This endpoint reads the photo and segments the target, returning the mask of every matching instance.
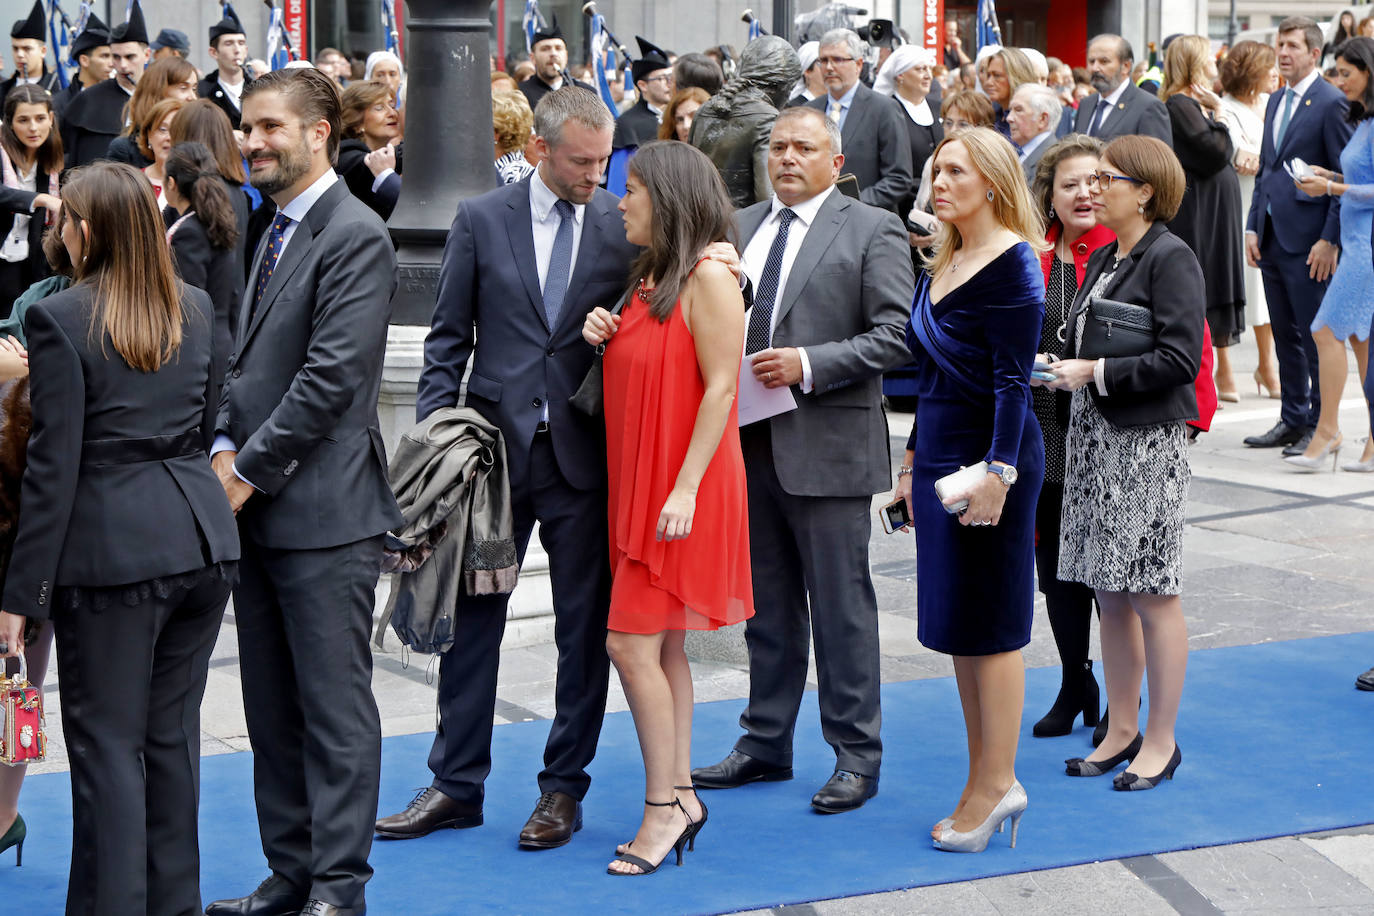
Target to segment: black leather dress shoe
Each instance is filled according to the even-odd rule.
[[[279,875],[273,874],[252,893],[244,897],[215,901],[208,905],[205,910],[206,916],[296,916],[307,901],[307,892],[300,890]]]
[[[299,916],[365,916],[366,906],[350,907],[344,907],[330,904],[317,898],[311,898],[299,912]]]
[[[1303,434],[1294,444],[1285,447],[1282,451],[1283,456],[1300,455],[1304,453],[1312,441],[1315,431],[1312,427],[1305,430]]]
[[[824,786],[813,797],[811,801],[812,807],[823,813],[839,813],[859,808],[869,799],[875,796],[878,790],[878,778],[866,776],[846,770],[836,770]]]
[[[582,828],[582,809],[580,801],[565,793],[559,792],[544,792],[520,834],[519,847],[530,849],[543,849],[560,847],[568,843],[575,832]]]
[[[481,808],[464,804],[446,795],[435,787],[429,787],[420,792],[401,812],[376,820],[374,829],[378,837],[389,839],[408,839],[422,837],[436,830],[446,828],[467,828],[479,826],[484,822]]]
[[[1264,434],[1246,437],[1243,441],[1246,446],[1256,448],[1271,448],[1291,445],[1297,442],[1302,436],[1304,432],[1303,428],[1291,426],[1279,420],[1269,431]]]
[[[792,767],[777,767],[754,758],[738,750],[733,750],[717,765],[693,769],[691,775],[694,786],[706,789],[728,789],[759,781],[767,782],[793,779]]]
[[[1361,690],[1368,691],[1374,691],[1374,668],[1370,669],[1356,678],[1356,687]]]

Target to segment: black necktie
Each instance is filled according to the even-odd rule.
[[[785,208],[779,212],[780,225],[768,253],[755,297],[748,324],[746,342],[746,353],[752,353],[768,348],[771,341],[772,317],[782,269],[782,261],[787,242],[789,226],[797,214],[789,208]]]

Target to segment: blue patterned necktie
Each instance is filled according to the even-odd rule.
[[[1097,137],[1100,133],[1107,114],[1111,106],[1107,102],[1105,97],[1099,97],[1097,108],[1093,116],[1088,133],[1089,136]]]
[[[551,331],[556,327],[565,297],[570,277],[572,257],[574,222],[574,210],[571,203],[560,199],[554,205],[560,217],[560,223],[556,232],[544,285],[543,298],[547,321]]]
[[[279,212],[272,222],[268,243],[260,269],[257,283],[254,294],[253,306],[250,318],[255,315],[265,293],[283,248],[285,231],[291,222],[290,218]]]
[[[782,269],[782,261],[787,242],[789,226],[796,216],[795,212],[789,208],[784,208],[779,213],[780,226],[769,250],[755,296],[748,323],[746,343],[746,354],[760,351],[771,346],[772,318]]]

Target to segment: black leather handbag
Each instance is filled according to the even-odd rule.
[[[1139,356],[1153,350],[1155,343],[1152,311],[1148,308],[1140,305],[1097,297],[1089,300],[1079,357],[1086,359]]]
[[[596,346],[593,362],[577,391],[569,399],[569,405],[590,417],[600,416],[604,410],[603,359],[606,341]],[[612,315],[617,315],[622,311],[628,300],[628,293],[610,310]]]

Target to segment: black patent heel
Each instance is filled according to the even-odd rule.
[[[676,864],[679,868],[683,862],[684,848],[694,836],[693,829],[696,823],[686,813],[682,807],[679,799],[675,797],[671,802],[655,802],[645,799],[645,805],[656,807],[676,807],[682,811],[687,823],[683,831],[673,845],[672,850],[676,855]],[[641,870],[635,873],[619,872],[607,867],[607,873],[613,876],[642,876],[652,874],[666,861],[667,854],[657,863],[652,863],[641,857],[625,852],[616,856],[614,861],[622,861],[636,866]]]
[[[699,794],[695,792],[695,786],[675,786],[675,790],[692,790],[697,796],[697,800],[701,807],[701,814],[698,820],[690,824],[691,834],[689,838],[687,847],[688,851],[694,851],[695,839],[707,821],[709,814],[706,804],[701,799]]]

